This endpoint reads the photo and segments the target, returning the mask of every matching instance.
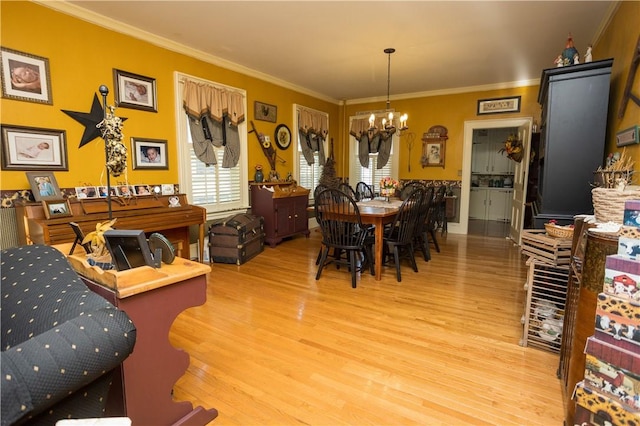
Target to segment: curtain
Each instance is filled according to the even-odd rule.
[[[369,154],[374,153],[378,153],[377,169],[383,168],[387,163],[389,159],[392,145],[392,136],[395,131],[386,132],[378,130],[383,127],[381,121],[383,117],[376,117],[375,130],[369,130],[371,126],[369,122],[369,118],[358,118],[352,119],[351,124],[350,133],[358,142],[359,151],[358,155],[360,163],[363,167],[368,168],[369,164]]]
[[[224,147],[223,168],[231,168],[236,166],[240,157],[240,143],[238,129],[238,124],[245,120],[244,101],[244,94],[206,84],[196,82],[186,79],[184,89],[183,106],[189,117],[189,125],[195,153],[200,160],[209,165],[213,165],[217,163],[213,147]]]
[[[301,150],[304,157],[308,165],[314,164],[314,152],[318,152],[319,163],[323,166],[326,162],[326,157],[324,151],[324,145],[328,132],[328,118],[326,114],[301,108],[298,112],[299,134]]]

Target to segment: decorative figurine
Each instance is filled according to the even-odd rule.
[[[564,65],[570,65],[574,63],[574,57],[578,52],[574,45],[571,33],[569,33],[566,44],[565,48],[562,53],[562,57],[563,59]]]
[[[592,57],[592,45],[589,45],[584,56],[584,63],[587,63],[592,62],[593,58]]]
[[[564,66],[563,61],[562,54],[559,54],[555,60],[554,61],[555,65],[556,63],[556,67],[562,67]]]

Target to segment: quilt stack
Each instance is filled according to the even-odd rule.
[[[640,425],[640,236],[638,228],[633,228],[628,235],[619,237],[617,254],[607,256],[605,263],[605,272],[603,292],[598,295],[596,313],[595,334],[587,339],[585,351],[586,362],[584,379],[576,385],[573,396],[576,406],[574,425],[594,424],[601,425]]]

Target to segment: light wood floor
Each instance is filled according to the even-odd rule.
[[[241,266],[214,263],[208,281],[207,304],[187,310],[176,319],[170,336],[172,343],[192,355],[189,370],[175,385],[174,398],[219,410],[219,416],[211,425],[559,425],[563,424],[563,407],[560,383],[556,375],[559,356],[539,349],[521,347],[518,343],[522,333],[521,318],[525,296],[526,267],[518,249],[508,239],[453,235],[439,237],[442,253],[433,253],[433,260],[426,264],[420,257],[418,274],[403,266],[403,282],[397,283],[393,267],[385,267],[382,281],[377,282],[368,273],[359,278],[357,289],[351,289],[349,272],[328,267],[319,281],[315,280],[319,235],[312,230],[311,238],[297,237],[274,248],[266,247],[262,254]]]

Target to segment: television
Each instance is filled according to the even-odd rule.
[[[105,242],[112,257],[112,263],[117,271],[126,270],[142,266],[149,266],[154,267],[154,262],[145,234],[143,230],[109,230],[104,233]]]

